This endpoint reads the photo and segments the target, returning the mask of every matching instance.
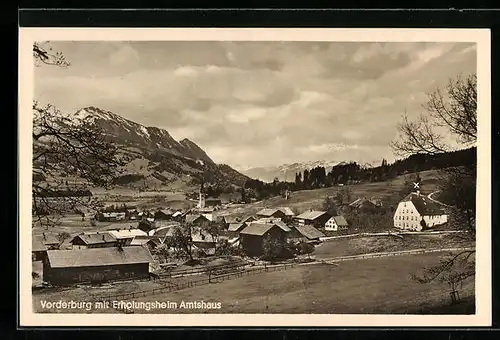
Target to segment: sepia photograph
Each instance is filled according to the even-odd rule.
[[[389,321],[399,314],[398,325],[410,325],[413,316],[422,317],[424,325],[440,322],[452,325],[487,325],[491,298],[490,267],[490,153],[489,32],[467,30],[463,32],[380,30],[371,37],[369,28],[352,32],[269,29],[275,33],[215,30],[196,37],[196,29],[183,34],[124,32],[54,29],[47,32],[25,29],[21,59],[20,104],[21,165],[20,255],[21,313],[38,320],[73,317],[104,324],[114,316],[135,320],[138,325],[175,323],[183,317],[190,322],[220,322],[211,315],[244,315],[249,326],[253,315],[260,315],[258,325],[277,316],[299,325],[315,315],[328,318],[320,324],[363,325]]]

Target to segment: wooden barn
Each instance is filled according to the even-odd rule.
[[[331,215],[324,211],[318,211],[310,210],[312,211],[307,211],[295,217],[296,221],[297,220],[299,225],[309,225],[313,226],[317,228],[324,228],[327,221],[330,219]]]
[[[241,244],[246,254],[250,256],[260,256],[264,254],[264,242],[266,237],[270,237],[274,239],[278,243],[285,244],[286,240],[286,235],[290,230],[289,228],[285,229],[276,224],[270,223],[262,223],[252,222],[240,232]]]
[[[150,264],[153,260],[151,255],[147,248],[139,246],[132,246],[128,247],[120,247],[104,248],[69,250],[49,250],[43,264],[43,280],[53,285],[60,286],[82,283],[97,283],[121,280],[144,279],[149,277],[149,268]]]
[[[117,239],[113,235],[108,232],[97,232],[95,233],[83,233],[76,236],[70,241],[73,250],[74,249],[101,248],[110,247],[115,247],[117,243]]]

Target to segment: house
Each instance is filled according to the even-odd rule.
[[[348,205],[349,208],[369,212],[376,210],[379,206],[372,201],[364,197],[363,198],[359,198],[354,201]]]
[[[287,207],[280,207],[279,210],[283,212],[287,217],[291,217],[295,216],[295,214],[292,210],[291,208]]]
[[[193,231],[191,237],[193,247],[203,254],[202,255],[208,256],[215,255],[216,246],[216,242],[212,235],[201,229]]]
[[[138,218],[138,213],[137,209],[129,209],[125,211],[126,217],[126,219],[131,220],[137,220]]]
[[[192,224],[197,225],[201,224],[205,222],[210,222],[210,220],[206,217],[204,215],[198,214],[189,214],[185,216],[185,222],[188,224]]]
[[[257,217],[261,217],[270,218],[268,217],[282,218],[286,217],[286,214],[282,211],[280,209],[270,208],[264,208],[256,213]]]
[[[42,242],[42,238],[38,235],[32,237],[32,260],[35,261],[43,261],[46,255],[46,253],[48,249],[46,245]]]
[[[72,246],[72,249],[102,248],[111,247],[115,247],[117,243],[117,239],[113,235],[108,232],[97,232],[95,233],[82,233],[74,237],[70,242]]]
[[[126,212],[100,212],[95,215],[95,219],[100,222],[113,222],[125,220],[126,216]]]
[[[161,239],[157,237],[147,236],[137,236],[131,241],[130,246],[144,246],[148,247],[149,250],[152,251],[162,244],[162,243]]]
[[[288,231],[285,230],[276,224],[270,223],[262,223],[252,222],[240,232],[241,245],[246,254],[250,256],[260,256],[264,254],[265,237],[269,237],[273,239],[278,243],[284,245],[286,242],[286,237]]]
[[[137,228],[147,233],[148,233],[156,228],[156,224],[155,222],[151,222],[145,219],[139,221],[138,224]]]
[[[328,231],[340,231],[347,230],[348,228],[348,224],[346,220],[343,216],[332,216],[325,224],[325,230]]]
[[[257,220],[257,218],[253,216],[249,216],[242,218],[240,222],[245,223],[249,223]]]
[[[82,283],[99,283],[108,281],[141,279],[145,279],[149,277],[149,267],[153,260],[152,256],[146,247],[117,247],[86,249],[68,250],[49,250],[43,264],[43,280],[53,285],[61,286]]]
[[[39,237],[40,237],[40,241],[44,244],[48,251],[49,250],[54,250],[59,249],[59,247],[61,243],[56,235],[55,235],[51,233],[47,233],[43,232]]]
[[[394,227],[400,229],[418,231],[447,223],[448,219],[448,216],[438,204],[418,192],[413,192],[406,196],[398,205],[394,215]]]
[[[131,228],[127,229],[120,229],[112,230],[108,231],[111,235],[115,237],[118,242],[122,245],[130,245],[133,239],[138,236],[147,236],[148,234],[144,231],[140,229],[134,228]]]
[[[233,224],[241,222],[241,218],[239,217],[227,215],[223,215],[225,216],[222,216],[223,222],[226,226],[230,226],[228,225]]]
[[[241,230],[243,230],[247,225],[247,223],[243,223],[242,222],[238,223],[233,223],[229,224],[228,229],[228,237],[232,239],[238,237]]]
[[[205,207],[218,207],[222,205],[222,201],[220,199],[210,198],[206,198],[205,201]]]
[[[156,224],[158,227],[149,231],[148,234],[150,236],[164,236],[164,235],[168,229],[170,229],[174,227],[179,227],[181,224],[179,222],[173,221],[162,221],[161,225]]]
[[[173,213],[171,210],[167,209],[161,209],[157,211],[156,211],[154,215],[154,220],[157,221],[170,220],[172,217]]]
[[[322,228],[324,227],[326,222],[330,219],[331,215],[324,211],[319,211],[311,210],[303,213],[297,216],[295,216],[295,218],[298,222],[299,225],[311,225],[317,228]]]
[[[323,233],[314,227],[309,225],[302,225],[291,228],[291,232],[287,236],[288,240],[298,241],[302,240],[308,242],[319,242],[321,237],[326,237]]]

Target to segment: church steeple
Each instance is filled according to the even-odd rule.
[[[200,189],[199,194],[199,199],[198,208],[205,208],[205,202],[204,185],[204,179],[202,174]]]

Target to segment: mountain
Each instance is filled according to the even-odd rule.
[[[192,141],[188,139],[177,141],[169,134],[167,130],[156,127],[147,127],[122,117],[115,113],[94,107],[87,107],[79,110],[71,116],[75,119],[92,121],[105,131],[107,138],[122,146],[123,157],[127,160],[128,164],[122,169],[123,173],[116,183],[123,185],[158,187],[165,186],[179,189],[200,184],[202,173],[207,184],[221,186],[242,186],[248,178],[227,165],[216,164],[206,153],[202,148]]]
[[[316,167],[325,167],[327,173],[334,166],[339,163],[335,161],[329,161],[321,160],[319,161],[314,161],[297,163],[278,165],[280,166],[261,167],[257,167],[249,168],[244,170],[240,170],[241,173],[249,177],[259,179],[265,182],[272,182],[276,177],[280,180],[295,181],[295,173],[302,172],[307,169],[308,170],[312,169]]]

